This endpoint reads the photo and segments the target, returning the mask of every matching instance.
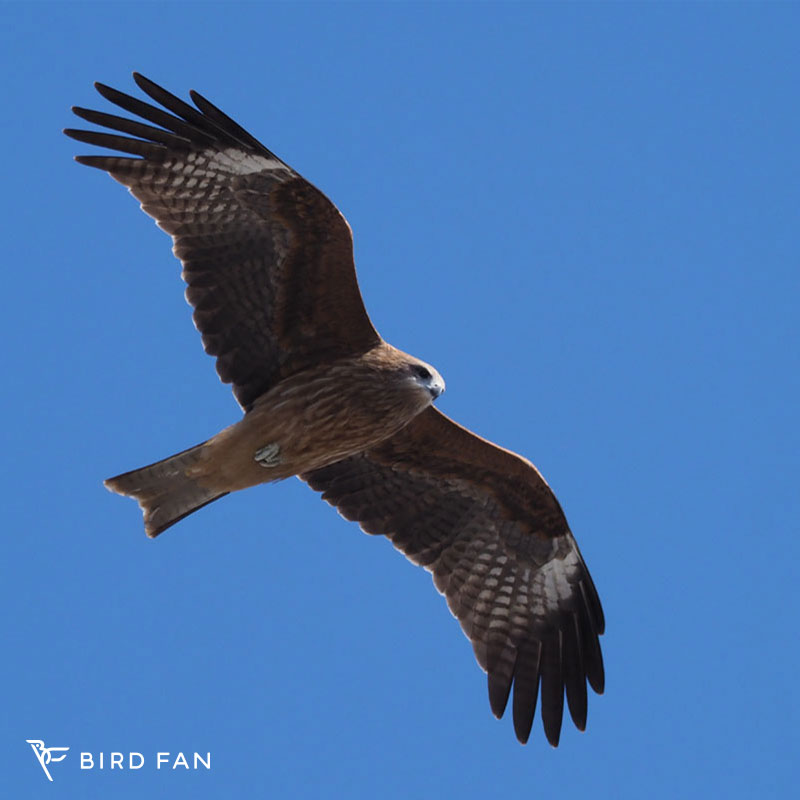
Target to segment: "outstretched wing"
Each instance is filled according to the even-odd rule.
[[[365,351],[380,340],[364,309],[355,274],[350,226],[334,205],[319,191],[202,96],[190,91],[196,109],[135,72],[136,84],[167,111],[103,85],[94,84],[104,98],[152,124],[76,107],[72,109],[82,119],[124,134],[68,129],[64,132],[75,139],[135,156],[78,156],[77,161],[106,171],[141,201],[142,207],[173,238],[175,255],[182,260],[187,299],[194,308],[194,319],[207,353],[216,356],[220,379],[232,383],[235,396],[245,409],[282,377],[321,361]]]
[[[604,632],[604,618],[599,598],[559,504],[546,482],[530,462],[469,432],[431,407],[381,446],[301,476],[346,518],[357,521],[367,533],[386,535],[411,561],[428,569],[473,646],[479,665],[487,671],[490,705],[497,718],[503,715],[513,682],[513,718],[516,735],[523,744],[528,740],[539,692],[543,725],[548,740],[555,747],[559,742],[565,690],[570,713],[578,729],[584,730],[587,711],[587,681],[598,694],[604,690],[604,672],[598,636]]]

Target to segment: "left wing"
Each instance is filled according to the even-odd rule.
[[[544,731],[553,747],[559,742],[565,691],[572,720],[581,731],[585,728],[587,709],[586,680],[598,694],[604,689],[604,672],[598,636],[604,632],[604,617],[598,596],[557,499],[532,463],[479,437],[430,407],[392,438],[373,449],[301,476],[347,519],[356,520],[367,533],[386,535],[411,561],[428,569],[471,642],[480,666],[487,672],[490,706],[497,717],[502,717],[514,682],[513,719],[517,738],[524,744],[529,737],[539,692]]]

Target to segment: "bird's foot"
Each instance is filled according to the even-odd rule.
[[[255,461],[263,467],[268,468],[277,467],[281,460],[280,455],[280,446],[276,443],[270,443],[256,451],[254,457]]]

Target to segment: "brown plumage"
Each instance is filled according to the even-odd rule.
[[[164,109],[96,83],[103,97],[152,124],[80,108],[73,109],[79,117],[123,134],[66,129],[72,138],[135,156],[81,156],[77,161],[104,170],[127,187],[172,239],[206,351],[216,357],[220,379],[231,384],[245,416],[208,441],[149,466],[105,481],[110,489],[140,501],[148,535],[155,536],[190,513],[234,490],[297,475],[368,533],[386,535],[410,560],[427,568],[473,645],[478,662],[487,671],[491,708],[502,716],[513,684],[513,725],[521,743],[528,739],[539,694],[545,734],[552,745],[558,744],[565,696],[576,727],[585,729],[588,685],[602,693],[604,673],[598,638],[605,626],[597,593],[556,498],[532,463],[461,428],[431,406],[445,386],[435,368],[384,343],[369,320],[356,282],[350,227],[326,197],[201,95],[191,92],[194,108],[136,73],[136,84]]]

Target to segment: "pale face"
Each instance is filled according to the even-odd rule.
[[[408,366],[408,375],[412,382],[426,393],[428,397],[428,403],[432,402],[444,392],[445,388],[445,382],[437,370],[427,363],[420,361],[416,361]]]

